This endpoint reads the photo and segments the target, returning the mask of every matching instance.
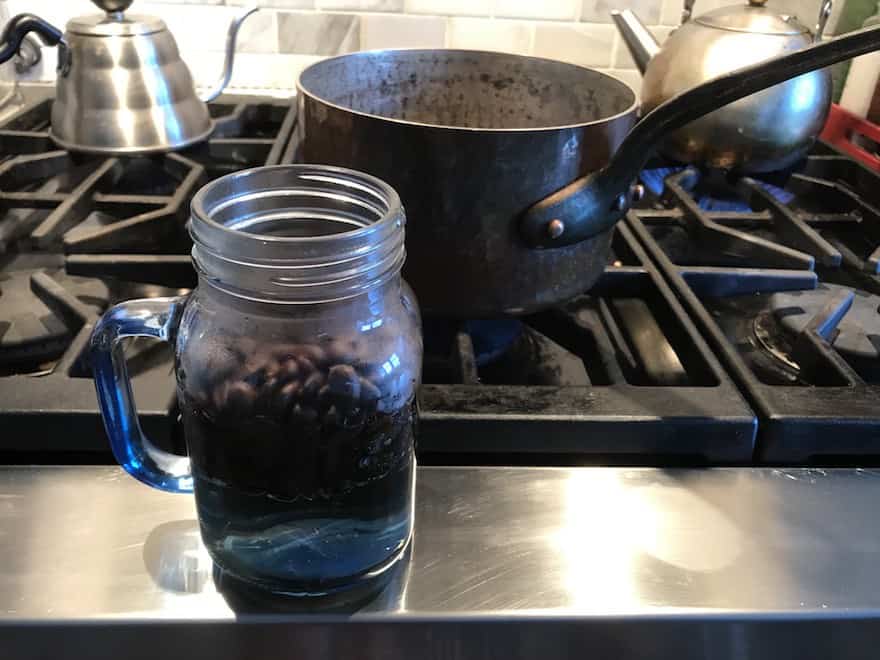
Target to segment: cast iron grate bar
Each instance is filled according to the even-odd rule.
[[[740,225],[745,222],[750,224],[771,226],[771,219],[769,211],[756,212],[752,211],[707,211],[701,209],[703,216],[708,219],[722,225]],[[639,217],[642,223],[646,225],[664,224],[681,220],[684,216],[684,211],[674,206],[669,208],[656,209],[652,208],[638,209]]]
[[[470,335],[465,332],[460,331],[456,333],[454,347],[454,363],[458,366],[459,376],[459,380],[466,385],[475,385],[479,383],[479,378],[477,370],[476,360],[473,343]]]
[[[782,203],[754,179],[743,177],[738,184],[738,189],[743,195],[744,201],[757,210],[768,210],[771,214],[773,228],[783,241],[790,246],[814,257],[820,265],[835,267],[840,265],[842,258],[841,253],[832,246],[792,210]]]
[[[280,128],[278,132],[286,137],[292,134],[296,121],[296,103],[292,102],[285,115]],[[283,154],[288,143],[294,140],[286,140],[276,140],[267,157],[267,164],[275,164],[281,162],[290,162],[281,160]]]
[[[854,291],[845,291],[837,294],[827,303],[823,309],[809,320],[806,326],[799,334],[793,346],[792,357],[799,367],[802,374],[814,382],[821,384],[828,382],[829,376],[827,372],[829,367],[850,386],[865,383],[829,343],[838,325],[850,309],[854,298]]]
[[[91,209],[91,197],[98,188],[112,185],[121,173],[120,161],[116,158],[109,158],[104,160],[70,193],[69,197],[50,213],[48,217],[32,232],[31,236],[38,246],[45,248],[51,244],[60,242],[62,233],[71,228],[85,217]]]
[[[706,216],[691,195],[687,193],[682,183],[694,174],[687,169],[666,178],[666,187],[676,204],[681,206],[683,213],[682,217],[688,230],[700,244],[712,247],[727,257],[732,257],[752,267],[771,267],[789,269],[804,269],[811,270],[814,266],[814,258],[810,255],[717,223]]]
[[[815,272],[808,270],[756,269],[743,268],[679,266],[677,270],[697,295],[719,297],[781,291],[790,291],[816,288],[819,281]]]
[[[74,169],[76,165],[67,152],[61,151],[49,151],[51,152],[17,156],[6,161],[0,165],[0,189],[8,190],[42,182],[46,179]]]
[[[67,256],[65,260],[65,269],[68,274],[98,278],[113,277],[123,280],[160,285],[175,288],[191,288],[195,286],[196,277],[189,255],[93,254],[76,254]]]
[[[203,180],[205,172],[204,167],[181,155],[172,153],[165,156],[162,162],[166,171],[180,180],[171,199],[164,207],[105,225],[80,230],[73,236],[64,236],[63,244],[66,252],[106,251],[115,252],[124,252],[137,247],[153,246],[158,249],[160,240],[176,235],[181,236],[188,211],[188,202]]]

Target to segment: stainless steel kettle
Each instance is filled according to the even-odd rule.
[[[763,6],[767,0],[749,0],[749,4],[721,8],[691,19],[694,0],[685,0],[682,25],[672,32],[661,48],[648,30],[630,10],[612,12],[612,17],[643,76],[641,111],[646,113],[678,94],[707,80],[743,67],[803,48],[820,39],[831,10],[831,0],[824,0],[814,35],[794,17],[778,14]],[[677,160],[748,172],[764,172],[785,168],[802,157],[823,127],[831,102],[831,79],[829,70],[823,69],[805,74],[726,106],[699,119],[667,137],[660,148],[663,153]]]
[[[221,93],[231,77],[237,33],[241,24],[256,8],[249,9],[230,23],[227,37],[224,69],[216,86],[206,95],[198,97],[189,69],[181,59],[175,40],[163,21],[155,17],[125,14],[132,0],[92,0],[106,13],[73,18],[68,22],[64,33],[38,17],[28,14],[13,17],[0,37],[0,64],[15,55],[25,35],[33,30],[48,45],[59,45],[56,97],[52,107],[50,136],[60,146],[68,150],[91,153],[137,155],[175,150],[206,139],[213,130],[213,123],[206,104]]]

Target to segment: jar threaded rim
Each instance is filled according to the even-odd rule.
[[[364,293],[400,272],[405,256],[404,239],[405,215],[397,192],[382,180],[358,171],[323,165],[275,165],[239,171],[216,179],[200,189],[192,200],[189,230],[193,240],[192,259],[201,277],[222,290],[242,298],[283,303],[312,303],[343,299]]]

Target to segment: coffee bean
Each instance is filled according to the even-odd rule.
[[[247,370],[245,375],[242,380],[246,382],[256,389],[262,388],[268,380],[274,378],[278,371],[278,362],[272,361],[261,365],[255,369],[251,370]]]
[[[304,344],[297,347],[297,357],[305,358],[315,365],[319,366],[324,364],[326,360],[326,354],[324,350],[317,345],[309,344]]]
[[[336,339],[331,341],[325,346],[325,350],[328,357],[332,362],[337,363],[353,364],[358,361],[360,344],[357,340],[346,340]]]
[[[331,393],[335,396],[341,398],[345,398],[353,401],[359,399],[360,395],[360,380],[357,373],[354,368],[346,364],[338,364],[331,367],[328,372],[327,383]]]
[[[360,393],[361,401],[367,406],[373,405],[381,398],[381,391],[369,380],[361,376],[359,380],[360,388]]]
[[[297,362],[294,358],[290,358],[280,363],[277,378],[282,382],[288,382],[297,380],[300,370],[299,364]]]
[[[239,369],[241,363],[237,356],[229,347],[223,346],[219,346],[209,351],[205,366],[205,373],[216,383],[226,380]]]
[[[241,418],[252,415],[257,394],[253,387],[244,381],[239,381],[229,385],[226,394],[226,400],[223,412],[228,415],[238,418]]]
[[[278,391],[273,394],[271,401],[271,411],[274,416],[280,419],[285,418],[290,412],[295,398],[299,392],[300,386],[298,382],[294,381],[283,385]]]
[[[296,359],[301,377],[304,379],[317,370],[317,368],[313,362],[309,359],[305,357],[298,357]]]
[[[316,399],[325,382],[325,377],[320,371],[315,371],[303,382],[302,393],[305,398]]]

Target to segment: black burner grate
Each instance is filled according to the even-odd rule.
[[[47,133],[51,100],[24,108],[0,128],[0,326],[0,451],[108,452],[88,365],[84,359],[86,344],[95,321],[108,304],[128,298],[176,294],[192,286],[195,280],[188,253],[190,244],[185,229],[189,202],[196,189],[212,178],[247,167],[278,163],[290,137],[296,115],[287,103],[228,97],[209,107],[218,124],[211,140],[184,151],[146,158],[86,157],[57,150]],[[138,339],[127,345],[126,352],[143,427],[160,445],[179,448],[171,357],[168,347]]]
[[[752,456],[756,419],[626,225],[620,225],[613,242],[614,254],[602,278],[592,291],[559,308],[523,319],[524,328],[508,350],[482,366],[478,364],[470,324],[464,322],[450,345],[450,367],[441,373],[427,368],[421,394],[420,450],[436,462],[477,460],[484,463],[530,462],[552,463],[566,460],[564,456],[577,456],[580,463],[627,464],[709,464],[748,463]],[[438,372],[446,375],[441,383],[433,377]]]
[[[880,347],[880,310],[869,309],[880,291],[877,264],[880,241],[880,215],[877,210],[880,176],[824,144],[818,144],[812,153],[783,184],[791,199],[783,204],[757,182],[743,177],[735,186],[750,209],[743,212],[707,212],[697,207],[688,190],[687,170],[667,178],[663,202],[629,212],[628,222],[668,279],[759,414],[756,458],[764,463],[863,464],[880,458],[880,362],[871,355],[875,341]]]

